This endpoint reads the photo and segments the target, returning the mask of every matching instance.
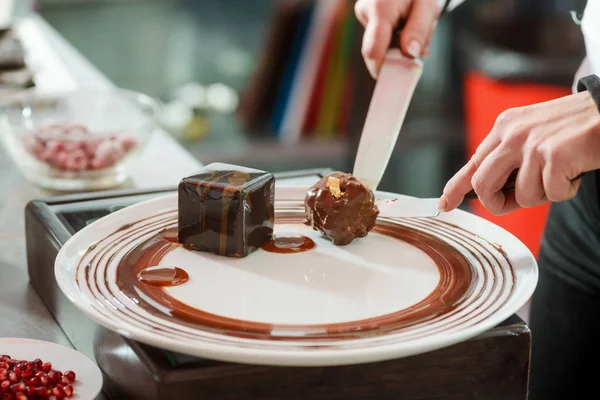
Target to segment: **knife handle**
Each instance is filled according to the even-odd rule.
[[[519,168],[517,168],[510,174],[505,184],[501,190],[506,194],[514,192],[515,188],[516,180]],[[474,190],[470,190],[464,197],[470,200],[477,199],[478,197]],[[583,172],[576,177],[571,180],[572,182],[576,180],[581,178],[584,174]]]

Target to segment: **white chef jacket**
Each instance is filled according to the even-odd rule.
[[[583,36],[585,41],[586,57],[583,61],[575,76],[573,87],[573,91],[575,92],[576,83],[581,77],[592,74],[600,75],[600,0],[588,0],[583,15],[581,26]]]

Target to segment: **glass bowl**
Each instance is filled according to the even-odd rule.
[[[43,188],[62,191],[82,191],[107,189],[124,183],[130,175],[131,168],[139,157],[157,128],[162,108],[160,102],[142,93],[121,89],[106,90],[80,89],[79,90],[54,94],[41,94],[33,90],[22,93],[0,102],[0,136],[6,150],[28,181]]]

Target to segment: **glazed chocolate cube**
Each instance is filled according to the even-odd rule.
[[[214,163],[203,168],[198,174],[182,179],[178,189],[178,241],[186,247],[194,250],[211,252],[232,257],[244,257],[256,250],[272,237],[274,221],[274,187],[275,179],[273,175],[263,171],[228,164]]]

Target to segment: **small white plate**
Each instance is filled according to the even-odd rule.
[[[157,288],[138,282],[135,271],[122,265],[132,252],[167,228],[177,230],[177,195],[170,195],[136,204],[100,219],[77,233],[63,247],[56,258],[55,271],[59,286],[69,299],[92,319],[122,335],[154,346],[201,357],[256,364],[311,366],[352,364],[404,357],[440,348],[468,339],[497,325],[517,311],[527,302],[537,283],[537,263],[527,247],[507,231],[477,216],[458,210],[433,218],[381,218],[370,235],[345,246],[336,246],[302,223],[304,213],[303,200],[307,187],[283,187],[276,188],[276,214],[275,233],[289,232],[307,236],[317,244],[313,250],[294,254],[278,254],[260,250],[240,259],[187,250],[175,243],[166,252],[159,254],[145,250],[140,257],[154,257],[150,265],[175,266],[187,271],[190,279],[183,285]],[[392,198],[400,195],[379,192],[377,198]],[[406,205],[414,204],[414,197]]]
[[[45,362],[50,362],[54,370],[59,370],[63,372],[70,370],[76,373],[76,381],[72,384],[74,391],[74,396],[69,399],[78,400],[92,400],[96,398],[101,391],[103,379],[100,369],[93,361],[83,354],[71,348],[61,345],[49,342],[22,338],[0,338],[0,354],[8,355],[14,359],[32,361],[38,358]]]

